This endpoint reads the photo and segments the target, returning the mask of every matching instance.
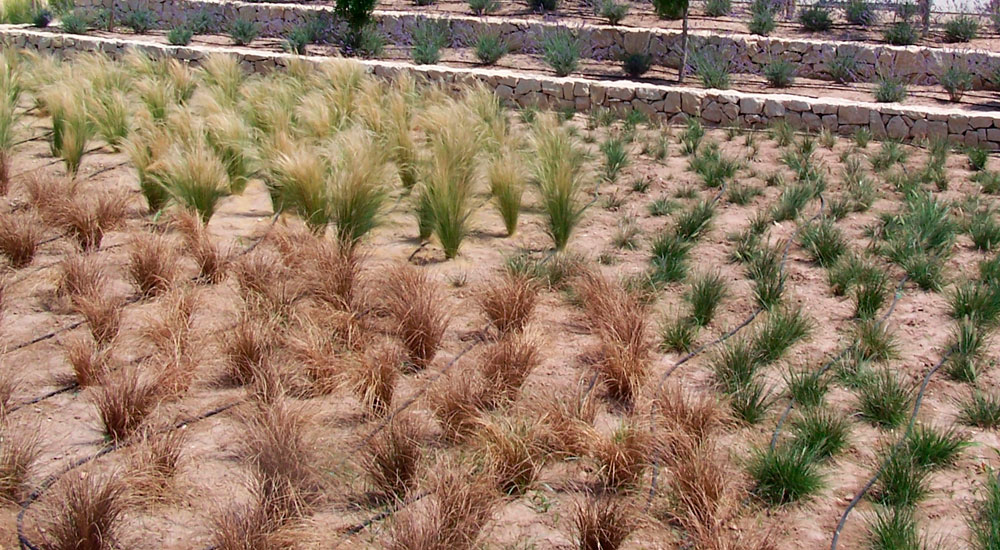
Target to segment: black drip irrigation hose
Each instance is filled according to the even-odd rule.
[[[830,550],[837,550],[840,534],[847,521],[849,515],[878,480],[889,463],[906,442],[915,424],[917,415],[921,406],[926,390],[931,378],[945,363],[954,351],[953,347],[943,354],[940,359],[923,378],[916,400],[905,431],[898,441],[893,445],[888,456],[883,461],[876,472],[853,498],[841,516],[832,537]]]
[[[892,301],[889,307],[876,323],[875,326],[879,327],[888,320],[894,311],[902,295],[903,288],[908,279],[908,275],[904,275],[898,284]],[[789,395],[789,402],[780,417],[772,436],[769,447],[772,452],[776,447],[777,441],[784,423],[787,419],[794,407],[795,399],[793,395]],[[822,376],[852,349],[856,348],[858,341],[852,341],[837,354],[823,365],[815,374],[816,378]]]

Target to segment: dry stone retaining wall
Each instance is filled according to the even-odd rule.
[[[823,128],[845,135],[867,126],[875,136],[908,139],[928,137],[947,137],[957,143],[984,146],[993,150],[1000,150],[1000,112],[970,112],[952,108],[876,104],[832,98],[815,99],[783,94],[760,94],[654,85],[629,81],[596,81],[573,77],[561,78],[499,70],[454,68],[439,66],[417,66],[395,62],[366,60],[358,61],[377,76],[390,78],[402,72],[453,85],[456,89],[479,82],[493,89],[499,96],[517,106],[572,107],[579,111],[602,107],[621,112],[635,109],[654,117],[676,120],[695,115],[711,125],[743,124],[759,125],[783,118],[798,127],[816,131]],[[0,27],[0,42],[17,47],[65,56],[84,51],[97,51],[120,57],[127,49],[135,48],[153,55],[165,55],[195,63],[216,51],[238,56],[247,71],[264,73],[286,65],[295,55],[240,48],[179,47],[138,41],[58,34],[10,26]],[[304,57],[315,62],[331,61],[324,57]]]
[[[994,71],[1000,67],[1000,53],[981,50],[952,48],[904,47],[841,41],[769,37],[734,34],[719,35],[708,31],[695,31],[690,34],[704,46],[721,50],[732,60],[736,71],[754,73],[771,60],[780,57],[797,64],[799,77],[828,79],[827,66],[837,55],[853,55],[858,63],[858,79],[871,80],[880,72],[890,73],[915,84],[937,84],[939,75],[952,64],[967,68],[974,75],[974,88],[981,89],[987,87]],[[331,7],[267,3],[254,3],[226,0],[114,0],[120,10],[147,8],[156,15],[160,27],[172,27],[203,12],[220,25],[239,17],[257,22],[265,35],[280,36],[318,14],[332,14]],[[481,29],[487,28],[502,35],[514,51],[534,52],[540,35],[562,25],[556,22],[531,20],[511,17],[479,17],[460,15],[420,15],[413,13],[375,11],[380,27],[395,43],[409,43],[414,20],[418,17],[438,18],[449,26],[456,45],[468,45]],[[615,60],[625,51],[649,51],[659,65],[677,66],[680,46],[680,31],[668,29],[642,29],[589,24],[572,27],[581,39],[586,57],[601,60]],[[77,0],[77,6],[110,8],[112,0]]]

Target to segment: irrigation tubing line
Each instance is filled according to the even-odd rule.
[[[47,477],[40,486],[31,492],[21,504],[21,509],[17,515],[16,526],[19,547],[23,550],[42,550],[28,539],[24,531],[24,521],[26,514],[32,505],[40,499],[46,491],[52,487],[57,481],[70,472],[80,467],[111,453],[129,446],[136,440],[132,439],[111,444],[103,447],[94,454],[75,460],[62,470]],[[182,421],[161,432],[166,433],[173,431],[215,416],[238,405],[241,401],[235,401],[208,411],[196,417]]]
[[[40,402],[56,396],[73,390],[79,387],[78,382],[73,382],[60,388],[53,390],[12,407],[7,411],[7,415],[20,409]]]
[[[923,378],[908,424],[902,436],[893,446],[889,454],[881,464],[876,472],[853,498],[841,516],[832,537],[830,550],[837,550],[840,534],[851,512],[878,480],[889,463],[907,440],[913,428],[927,388],[931,378],[944,364],[954,351],[953,347],[943,354],[940,359]]]
[[[890,306],[876,323],[876,328],[880,327],[892,314],[902,296],[902,291],[904,286],[908,279],[908,275],[904,275],[898,284],[892,301]],[[789,402],[779,419],[770,442],[770,450],[773,451],[776,447],[777,441],[784,423],[787,419],[793,409],[795,402],[794,395],[790,395]],[[831,359],[820,369],[814,374],[817,378],[823,375],[850,350],[857,347],[858,341],[854,340]]]

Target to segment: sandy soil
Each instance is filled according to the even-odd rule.
[[[169,499],[127,510],[127,547],[134,549],[199,549],[209,547],[212,512],[245,497],[241,483],[243,467],[237,459],[239,412],[249,406],[244,389],[219,387],[221,336],[232,326],[238,303],[232,279],[219,285],[193,285],[200,304],[193,323],[197,364],[193,386],[182,399],[156,407],[156,423],[166,426],[232,402],[238,407],[188,426],[182,468]],[[477,210],[458,258],[448,262],[435,244],[419,248],[410,200],[402,197],[364,244],[366,274],[373,279],[387,266],[411,259],[444,288],[452,317],[441,352],[427,371],[401,376],[395,403],[417,396],[484,325],[476,303],[477,292],[492,281],[505,256],[524,250],[542,253],[550,246],[535,199],[531,193],[517,235],[504,239],[500,219],[487,204]],[[604,254],[604,273],[617,278],[644,271],[649,261],[649,242],[670,224],[670,218],[652,217],[646,208],[653,200],[691,189],[696,198],[674,198],[683,207],[713,195],[688,168],[675,139],[662,163],[640,152],[641,145],[672,129],[642,126],[630,150],[633,161],[618,180],[593,190],[597,199],[573,237],[569,249],[592,261]],[[65,331],[48,340],[15,350],[21,343],[79,320],[53,303],[59,261],[75,250],[66,238],[54,238],[27,267],[9,271],[0,341],[8,350],[2,366],[24,375],[14,403],[22,403],[58,388],[70,373],[62,344],[87,328]],[[320,437],[318,447],[332,486],[328,502],[310,519],[299,542],[304,548],[381,547],[389,522],[378,522],[347,538],[342,531],[377,512],[359,501],[365,489],[354,461],[356,444],[378,423],[365,418],[353,393],[342,391],[329,396],[295,400],[312,411]],[[872,472],[877,444],[892,437],[854,417],[849,451],[823,467],[828,486],[810,501],[777,509],[743,507],[740,528],[766,530],[777,548],[824,548],[846,503]],[[756,136],[760,151],[739,173],[739,182],[760,188],[763,193],[744,207],[722,199],[711,228],[692,251],[693,272],[721,271],[733,290],[714,321],[699,335],[698,342],[708,342],[743,320],[753,309],[752,289],[741,268],[727,261],[732,245],[725,236],[745,227],[750,216],[774,203],[781,189],[765,186],[765,176],[780,168],[780,149],[763,134]],[[506,500],[484,536],[491,548],[571,548],[572,513],[587,466],[557,460],[543,470],[540,484],[523,498]],[[824,273],[797,244],[790,247],[786,302],[801,307],[814,322],[813,335],[768,372],[768,380],[780,390],[785,366],[817,368],[843,344],[852,324],[850,299],[832,295]],[[13,411],[9,422],[38,432],[44,450],[30,481],[34,487],[76,459],[93,454],[105,444],[89,390],[66,392]],[[974,442],[954,467],[931,475],[931,495],[917,507],[920,526],[934,537],[945,536],[959,549],[966,539],[965,515],[988,467],[1000,467],[995,451],[1000,441],[995,432],[960,427]],[[545,292],[532,324],[545,340],[542,365],[531,374],[521,395],[539,397],[554,389],[572,390],[592,376],[580,353],[597,341],[581,327],[580,312],[560,292]],[[900,357],[890,365],[914,386],[942,354],[952,326],[945,293],[924,292],[909,284],[890,321],[899,341]],[[80,179],[90,191],[106,188],[125,189],[134,197],[127,226],[107,236],[99,255],[124,295],[133,292],[126,274],[126,242],[151,230],[133,172],[122,155],[101,147],[85,156]],[[297,222],[284,217],[272,228],[270,202],[261,182],[253,180],[243,194],[225,199],[209,227],[215,238],[240,250]],[[14,160],[14,188],[0,203],[4,211],[24,202],[23,175],[60,178],[63,168],[49,157],[47,144],[41,139],[25,144]],[[938,375],[931,381],[919,421],[940,427],[956,425],[957,400],[969,394],[969,387]],[[141,301],[124,308],[123,341],[115,348],[118,362],[141,360],[148,348],[140,329],[157,315],[163,299]],[[728,425],[723,440],[734,465],[744,464],[751,449],[767,442],[776,421],[776,406],[758,426]],[[838,223],[857,251],[869,244],[864,230],[900,206],[899,194],[883,185],[882,196],[869,212],[851,214]],[[686,363],[673,377],[691,392],[712,394],[711,352]],[[970,180],[964,156],[956,155],[948,160],[950,188],[939,197],[957,201],[980,190]],[[975,263],[984,257],[963,234],[946,266],[954,281],[975,273]],[[627,548],[676,548],[675,533],[653,522],[630,538]],[[829,174],[828,200],[842,193],[839,156],[852,145],[844,139],[817,153]],[[667,319],[683,307],[684,284],[668,286],[649,314],[656,320]],[[611,240],[625,215],[634,216],[642,232],[636,250],[616,250]],[[870,504],[864,502],[844,530],[841,548],[861,548]],[[114,452],[72,473],[125,472],[129,450]],[[14,547],[17,505],[5,504],[0,511],[0,546]],[[840,414],[856,417],[856,395],[837,385],[828,396],[828,404]],[[719,129],[705,139],[719,142],[725,154],[746,159],[749,149],[741,136],[731,140]],[[620,414],[600,392],[599,426],[613,426]],[[657,352],[649,380],[655,380],[681,356]],[[38,521],[49,503],[44,497],[27,518],[27,532],[38,541]],[[772,225],[769,237],[778,242],[795,234],[794,221]],[[586,120],[579,116],[568,123],[599,142],[605,131],[586,129]],[[476,368],[476,349],[455,364],[457,371]],[[926,153],[910,146],[909,167],[921,167]],[[993,366],[984,373],[981,387],[994,387],[1000,380]],[[640,179],[650,183],[647,191],[634,191],[631,184]],[[48,122],[35,119],[32,130],[41,135]],[[427,415],[427,402],[419,398],[412,408]],[[191,260],[183,261],[184,275],[195,273]],[[1000,349],[994,340],[987,355],[994,358]],[[902,273],[890,265],[889,271],[897,281]],[[436,438],[432,445],[448,447]]]

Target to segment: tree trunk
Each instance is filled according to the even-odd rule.
[[[932,0],[921,0],[922,14],[922,31],[925,36],[929,32],[930,18],[931,14]]]
[[[678,77],[678,83],[683,83],[686,75],[686,69],[688,54],[688,40],[689,7],[690,3],[684,8],[682,27],[682,49]]]

